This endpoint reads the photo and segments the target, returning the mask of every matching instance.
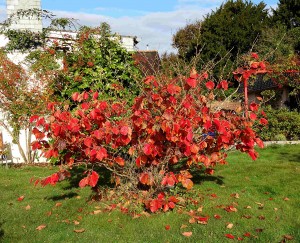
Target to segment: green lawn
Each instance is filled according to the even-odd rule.
[[[215,175],[196,178],[197,183],[193,190],[189,193],[195,201],[187,206],[193,211],[203,206],[202,212],[197,212],[198,215],[209,216],[207,225],[189,223],[190,216],[186,213],[170,212],[163,214],[155,214],[148,217],[144,216],[134,219],[130,216],[115,210],[111,212],[100,212],[98,208],[103,208],[103,202],[89,202],[90,188],[79,189],[70,187],[68,182],[61,183],[56,186],[36,187],[29,183],[31,177],[42,177],[54,172],[57,168],[50,168],[27,167],[6,169],[0,166],[0,241],[7,242],[226,242],[237,241],[237,237],[243,237],[245,242],[279,242],[286,238],[294,238],[289,242],[300,242],[300,145],[294,145],[271,147],[260,151],[260,158],[256,161],[252,161],[245,155],[238,153],[231,153],[228,160],[230,165],[218,167]],[[182,235],[181,232],[192,232],[192,236],[188,238]],[[234,240],[226,238],[224,234],[231,234],[235,236]],[[224,209],[231,205],[235,212],[228,212]],[[41,225],[45,225],[45,229],[39,230],[35,229]],[[85,231],[77,234],[74,230],[83,230]],[[21,196],[25,196],[22,201],[16,200]],[[220,215],[221,219],[216,219],[213,215]],[[243,236],[246,232],[250,233],[250,237]],[[169,230],[164,229],[167,225],[171,226]],[[225,226],[232,224],[231,230]]]

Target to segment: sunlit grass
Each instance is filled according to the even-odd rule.
[[[300,242],[300,145],[295,145],[271,147],[260,151],[260,157],[257,161],[253,161],[246,156],[236,152],[229,155],[229,165],[218,167],[214,175],[197,178],[197,184],[188,194],[194,204],[188,204],[188,210],[196,210],[203,207],[202,212],[197,212],[198,215],[209,216],[207,225],[189,223],[190,216],[184,212],[170,212],[162,214],[156,214],[149,217],[143,216],[135,219],[116,210],[111,212],[98,212],[99,208],[103,209],[103,202],[89,202],[90,188],[81,189],[69,187],[68,181],[61,183],[54,187],[34,187],[29,181],[31,177],[42,177],[50,174],[57,169],[31,167],[13,168],[5,169],[5,165],[0,170],[0,241],[7,242],[147,242],[222,242],[233,241],[226,238],[224,234],[231,234],[236,237],[243,237],[245,242],[280,242],[284,236],[292,236],[295,242]],[[236,208],[237,212],[228,212],[223,208],[231,205]],[[188,238],[184,237],[181,232],[192,232],[192,236]],[[42,224],[47,226],[40,231],[35,229]],[[243,236],[247,231],[252,235],[248,238]],[[21,201],[16,200],[22,195],[26,197]],[[234,224],[231,229],[227,228],[228,223]],[[220,215],[221,219],[216,219],[213,215]],[[81,233],[77,233],[73,230],[85,230]],[[164,229],[167,225],[171,226],[169,230]]]

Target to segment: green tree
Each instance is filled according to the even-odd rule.
[[[206,15],[201,25],[200,41],[194,41],[188,49],[194,52],[186,52],[184,57],[190,60],[200,51],[200,55],[203,64],[212,60],[218,64],[216,68],[216,74],[221,74],[224,66],[227,65],[230,70],[232,65],[237,58],[238,54],[242,54],[248,52],[254,44],[256,39],[261,33],[263,29],[267,24],[269,19],[265,3],[261,2],[259,4],[255,4],[250,1],[236,0],[229,0],[223,4],[217,9]],[[173,39],[174,40],[178,39],[183,32],[181,29],[180,31],[176,33]],[[179,53],[185,52],[179,46]],[[190,40],[187,36],[186,40]],[[175,42],[172,43],[176,46]],[[191,28],[188,25],[187,28]],[[187,29],[185,32],[188,33]]]
[[[295,28],[296,27],[300,27],[300,1],[298,0],[279,0],[278,6],[277,9],[272,9],[273,15],[273,22],[279,22],[283,24],[289,29]]]

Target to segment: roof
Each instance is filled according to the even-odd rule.
[[[133,58],[136,64],[145,76],[155,75],[159,71],[161,66],[161,61],[158,52],[155,50],[151,50],[149,51],[137,51],[137,52],[133,54]]]

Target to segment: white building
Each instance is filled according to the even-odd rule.
[[[11,23],[11,29],[25,30],[29,30],[35,32],[40,32],[43,28],[42,24],[42,20],[34,16],[27,17],[17,18]],[[9,17],[18,12],[18,10],[35,9],[41,9],[41,0],[6,0],[7,8],[7,16]],[[15,163],[23,162],[17,145],[12,143],[12,138],[9,134],[4,128],[0,126],[0,163],[1,161],[1,150],[3,150],[3,144],[9,144],[10,150],[10,154],[8,157],[8,159]],[[120,41],[121,45],[129,51],[133,51],[136,49],[135,47],[138,42],[137,37],[129,36],[120,36]],[[63,38],[63,36],[67,34],[72,39],[76,39],[76,32],[69,32],[53,31],[48,35],[49,39],[56,39],[58,40]],[[20,64],[25,59],[26,55],[25,53],[15,52],[8,55],[9,58],[16,64]],[[26,131],[21,131],[21,144],[26,154]],[[8,40],[4,35],[0,35],[0,48],[5,47],[8,42]],[[0,120],[3,116],[3,114],[0,114]],[[44,161],[42,157],[39,161]]]

